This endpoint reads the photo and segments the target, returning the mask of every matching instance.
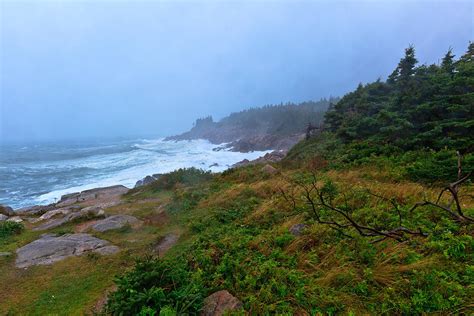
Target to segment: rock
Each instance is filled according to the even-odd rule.
[[[305,224],[299,223],[294,225],[289,229],[290,233],[294,235],[295,236],[299,236],[301,235],[303,230],[307,228],[307,225]]]
[[[242,302],[225,290],[221,290],[212,294],[205,299],[203,308],[201,312],[201,316],[220,316],[225,314],[229,312],[241,310],[243,306]]]
[[[278,173],[278,170],[270,165],[268,164],[265,165],[265,166],[260,169],[260,171],[265,173],[271,175]]]
[[[57,204],[58,207],[63,207],[82,202],[100,199],[105,199],[114,197],[118,197],[128,192],[130,190],[124,186],[120,185],[105,187],[101,188],[97,188],[76,193],[67,194],[62,196],[60,200]]]
[[[12,255],[10,252],[0,252],[0,257],[8,257]]]
[[[32,215],[34,216],[41,215],[50,210],[57,208],[54,203],[49,205],[38,205],[27,207],[22,208],[15,210],[15,213],[21,215]]]
[[[37,219],[36,221],[40,221],[47,220],[58,215],[66,215],[71,213],[72,212],[71,209],[67,208],[61,208],[63,209],[59,209],[51,210],[46,212]]]
[[[23,222],[23,219],[19,216],[15,216],[8,218],[6,221],[12,222],[19,223]]]
[[[0,222],[7,220],[9,217],[3,214],[0,214]]]
[[[232,168],[242,167],[245,166],[258,164],[279,162],[280,161],[286,156],[287,152],[286,150],[277,150],[279,151],[274,151],[270,153],[265,154],[265,155],[254,160],[250,161],[247,159],[245,159],[233,165]]]
[[[236,168],[245,166],[250,165],[252,164],[250,160],[246,159],[244,159],[238,162],[233,165],[232,164],[232,168]]]
[[[16,267],[23,268],[35,265],[48,265],[72,256],[79,256],[89,252],[93,252],[101,254],[111,254],[119,251],[118,247],[112,245],[107,241],[99,239],[88,234],[69,234],[60,236],[56,236],[51,234],[44,234],[41,238],[30,243],[20,248],[16,251],[17,255],[16,263]]]
[[[78,211],[70,213],[65,216],[61,218],[54,218],[39,226],[34,228],[33,231],[38,231],[45,230],[57,227],[72,221],[81,219],[94,218],[103,216],[106,214],[102,208],[95,206],[90,206],[92,207],[87,207]]]
[[[161,178],[161,174],[155,174],[153,175],[149,175],[144,178],[141,180],[137,181],[134,187],[136,188],[139,187],[150,184],[151,183],[159,179],[160,176]]]
[[[9,216],[14,216],[16,215],[12,208],[8,206],[0,205],[0,214],[2,214],[11,217]]]
[[[214,163],[212,164],[207,168],[219,167],[219,164],[218,163]]]
[[[133,226],[137,226],[141,224],[141,221],[134,217],[129,215],[114,215],[99,221],[90,227],[95,231],[102,232],[110,230],[117,229],[121,228],[128,224]]]

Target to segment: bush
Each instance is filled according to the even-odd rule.
[[[175,186],[180,185],[192,186],[201,183],[205,182],[211,179],[212,175],[210,171],[206,171],[192,167],[193,168],[182,168],[166,174],[160,176],[159,179],[149,185],[154,191],[162,190],[166,190],[173,189]]]
[[[0,222],[0,238],[4,238],[8,237],[12,235],[19,234],[23,231],[24,227],[23,224],[9,221],[3,221],[5,222]]]
[[[408,178],[414,181],[425,183],[437,183],[442,182],[447,183],[452,182],[457,179],[457,158],[455,150],[442,150],[438,152],[415,152],[410,154],[406,154],[404,158],[406,160],[414,160],[414,162],[408,165],[406,169]],[[474,169],[474,155],[470,154],[465,156],[463,160],[463,168],[466,173]]]
[[[168,261],[152,257],[147,257],[142,259],[138,259],[133,270],[116,279],[117,291],[111,294],[108,301],[105,312],[108,314],[121,315],[153,315],[149,311],[155,311],[157,316],[163,314],[170,315],[173,311],[179,314],[197,314],[200,310],[203,299],[202,287],[198,279],[194,278],[187,269],[184,261],[174,262]]]

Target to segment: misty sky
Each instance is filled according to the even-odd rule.
[[[437,62],[451,45],[457,57],[466,50],[469,40],[473,40],[473,1],[437,1],[326,1],[190,1],[186,2],[130,1],[43,1],[25,2],[0,0],[1,45],[0,50],[0,141],[35,141],[58,138],[65,139],[99,137],[168,135],[188,129],[196,118],[211,114],[217,118],[248,107],[291,101],[296,102],[330,96],[340,96],[356,87],[358,83],[384,78],[391,72],[410,43],[415,45],[418,59],[423,63]]]

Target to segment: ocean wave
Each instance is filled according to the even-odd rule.
[[[134,150],[114,150],[110,148],[108,153],[102,153],[89,156],[73,157],[71,159],[55,161],[37,161],[33,163],[14,165],[9,171],[18,177],[10,177],[7,183],[0,183],[0,189],[12,189],[16,187],[17,194],[0,194],[0,203],[9,204],[15,207],[19,207],[36,204],[44,204],[53,202],[65,194],[81,191],[93,188],[120,184],[129,187],[133,187],[137,181],[150,174],[170,172],[177,169],[187,167],[194,167],[217,172],[223,171],[235,163],[245,159],[255,159],[270,151],[242,153],[225,150],[214,151],[215,145],[205,140],[177,141],[165,141],[161,139],[143,139],[119,143],[119,147],[127,146]]]

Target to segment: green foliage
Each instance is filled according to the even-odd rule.
[[[457,177],[457,157],[454,150],[442,150],[437,152],[421,152],[406,154],[404,158],[408,165],[406,169],[408,178],[415,181],[429,184],[442,182],[445,184],[454,181]],[[465,172],[468,172],[474,170],[474,154],[469,154],[464,157],[462,165]]]
[[[280,136],[286,136],[296,134],[301,134],[309,122],[317,127],[323,121],[325,112],[331,104],[338,101],[337,97],[328,99],[323,99],[316,102],[310,101],[297,104],[291,103],[275,105],[268,105],[257,108],[252,108],[232,114],[218,122],[213,122],[212,117],[198,119],[190,133],[193,135],[205,135],[212,130],[218,132],[224,130],[245,130],[250,129],[256,134],[266,134]]]
[[[0,238],[6,238],[13,235],[20,234],[24,229],[24,227],[22,223],[18,223],[10,221],[2,221],[4,222],[0,222]]]
[[[186,268],[182,261],[175,261],[173,262],[151,257],[142,259],[138,259],[133,270],[116,279],[116,283],[118,287],[117,291],[111,294],[108,301],[106,309],[107,312],[115,315],[131,314],[148,315],[173,315],[173,312],[181,314],[185,313],[190,314],[197,313],[201,307],[203,290],[198,278],[193,278],[190,273]]]
[[[167,207],[168,214],[185,230],[186,241],[164,259],[148,258],[137,261],[135,268],[117,279],[118,288],[109,301],[108,312],[115,314],[170,315],[199,313],[204,297],[217,290],[226,289],[243,301],[245,310],[257,315],[280,314],[378,314],[418,315],[428,313],[465,313],[472,307],[474,268],[472,225],[461,226],[441,210],[428,206],[409,211],[418,197],[408,196],[420,188],[408,180],[430,185],[451,182],[457,178],[457,149],[463,154],[463,169],[466,173],[474,168],[473,142],[474,92],[473,43],[467,53],[456,60],[450,51],[443,58],[441,65],[417,66],[414,47],[409,47],[395,70],[386,82],[378,81],[360,86],[335,104],[330,105],[326,117],[326,131],[294,146],[280,165],[283,174],[273,177],[263,177],[256,166],[228,170],[217,177],[196,169],[183,169],[162,177],[151,185],[137,190],[171,190],[171,200]],[[297,202],[294,208],[277,195],[280,183],[274,180],[294,179],[301,184],[311,184],[313,171],[324,173],[316,184],[324,198],[358,223],[380,230],[390,230],[402,226],[412,231],[431,232],[427,238],[411,236],[402,244],[389,239],[375,244],[374,238],[361,237],[354,228],[336,231],[316,220],[303,202]],[[232,115],[216,124],[208,117],[195,124],[197,129],[236,124],[244,127],[257,126],[257,130],[281,135],[301,130],[299,125],[307,123],[307,116],[319,120],[315,104],[309,104],[297,115],[293,105],[253,109]],[[320,220],[336,220],[343,224],[346,217],[319,205]],[[288,228],[296,222],[303,222],[308,226],[299,237],[290,234]],[[383,185],[383,197],[372,195],[360,183],[374,180],[372,190]],[[464,212],[470,216],[473,211],[471,202]],[[353,168],[363,170],[358,177],[351,173]],[[268,184],[275,186],[268,192],[261,188]],[[388,197],[392,185],[397,195]],[[332,172],[348,178],[340,181]],[[267,117],[271,124],[261,124]]]
[[[193,168],[181,168],[166,174],[160,175],[158,179],[150,184],[146,186],[142,189],[140,188],[133,190],[133,192],[143,190],[151,190],[153,191],[168,190],[172,189],[177,186],[182,185],[196,185],[207,181],[213,177],[210,171],[206,171],[192,167]]]
[[[473,152],[474,119],[474,69],[473,44],[471,43],[467,53],[455,62],[450,51],[446,54],[441,65],[423,65],[416,67],[415,48],[409,47],[395,70],[386,82],[378,81],[365,85],[361,85],[354,91],[344,96],[326,115],[327,130],[334,132],[343,142],[363,141],[370,142],[374,147],[388,145],[407,150],[426,148],[437,150],[445,148],[459,150],[463,153]]]

